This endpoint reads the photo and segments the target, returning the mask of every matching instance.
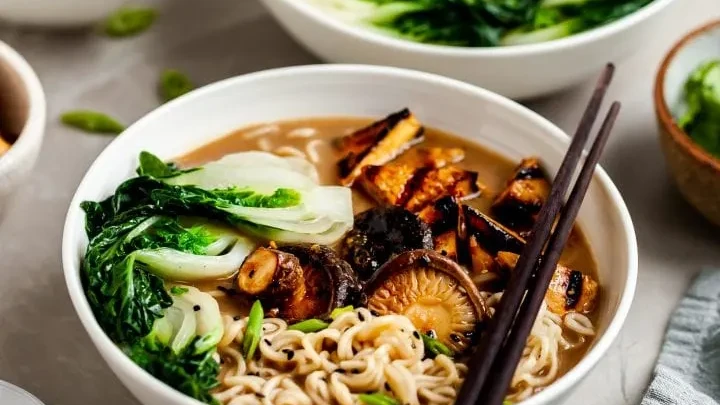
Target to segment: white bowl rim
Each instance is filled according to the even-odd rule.
[[[84,230],[82,214],[78,207],[86,190],[91,186],[86,180],[89,173],[98,169],[99,161],[111,152],[112,145],[128,141],[135,131],[139,133],[145,125],[179,105],[191,103],[209,93],[219,92],[226,88],[257,80],[289,76],[343,74],[368,74],[392,76],[402,79],[417,79],[452,88],[459,92],[470,93],[489,102],[498,104],[518,114],[533,120],[541,128],[549,132],[556,142],[569,144],[569,138],[562,130],[540,115],[516,102],[485,89],[460,81],[434,74],[400,68],[367,65],[323,64],[277,68],[233,77],[203,87],[158,108],[141,118],[103,150],[90,167],[78,187],[67,213],[63,232],[62,253],[63,270],[69,295],[82,324],[102,353],[126,369],[134,369],[138,375],[144,374],[146,383],[151,385],[154,391],[175,403],[186,405],[198,405],[202,403],[161,382],[131,361],[101,328],[93,314],[83,290],[80,278],[80,269],[74,266],[72,257],[77,254],[77,247],[71,237],[77,229]],[[523,402],[524,405],[537,405],[546,404],[564,392],[568,391],[586,375],[604,355],[619,333],[630,309],[635,291],[638,268],[638,252],[635,231],[629,212],[619,191],[603,168],[598,166],[594,177],[609,195],[620,218],[623,235],[627,242],[627,278],[616,311],[602,336],[595,341],[594,345],[572,369],[543,390]]]
[[[610,36],[622,31],[658,13],[675,0],[654,0],[639,10],[607,24],[574,34],[565,38],[539,43],[508,46],[486,47],[461,47],[445,45],[420,43],[383,34],[342,20],[333,16],[316,6],[303,1],[293,0],[264,0],[265,2],[272,1],[279,1],[292,8],[325,27],[339,31],[358,40],[369,42],[375,45],[429,55],[456,57],[483,57],[490,58],[511,57],[540,54],[552,51],[562,51],[566,49],[580,47],[593,42],[600,38]]]
[[[46,98],[40,80],[28,62],[14,49],[4,42],[0,40],[0,60],[5,61],[19,76],[27,93],[29,110],[22,130],[18,137],[7,152],[0,157],[0,175],[15,167],[14,162],[21,162],[32,151],[33,147],[42,141],[46,116]]]

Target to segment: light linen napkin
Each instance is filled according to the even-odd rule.
[[[704,270],[696,279],[671,318],[652,381],[642,401],[642,405],[720,405],[720,270]]]

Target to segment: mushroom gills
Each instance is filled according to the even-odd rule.
[[[477,327],[486,318],[486,306],[477,289],[466,273],[458,264],[434,251],[422,249],[403,253],[381,267],[367,284],[365,290],[368,297],[368,307],[380,314],[388,314],[392,313],[406,315],[421,333],[434,332],[439,341],[457,353],[463,353],[471,344]]]
[[[342,185],[351,186],[357,177],[361,174],[364,168],[370,165],[384,165],[392,160],[409,148],[423,140],[424,129],[418,120],[407,108],[385,118],[336,141],[335,144],[346,156],[338,162]]]
[[[599,287],[597,282],[591,277],[577,270],[571,269],[563,265],[558,265],[555,270],[546,293],[545,298],[549,310],[560,315],[564,315],[569,312],[576,312],[586,314],[592,311],[595,307],[597,303]],[[510,252],[499,252],[496,259],[497,264],[500,269],[508,272],[514,269],[520,256]]]

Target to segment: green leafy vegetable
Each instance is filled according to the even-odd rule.
[[[336,7],[346,13],[357,10],[359,22],[368,24],[389,34],[417,42],[456,46],[473,47],[525,44],[552,40],[564,37],[611,22],[635,12],[653,0],[494,0],[490,1],[462,0],[345,0],[341,6],[331,2],[329,7]]]
[[[678,125],[701,147],[715,157],[720,158],[720,60],[713,60],[703,64],[692,73],[685,86],[685,97],[686,111],[678,121]]]
[[[77,110],[73,111],[67,112],[61,116],[61,120],[65,125],[79,129],[90,133],[111,134],[118,134],[125,130],[124,126],[114,119],[103,113],[87,110]]]
[[[329,325],[328,323],[318,319],[308,319],[294,324],[289,326],[287,330],[295,330],[300,331],[304,333],[311,333],[326,329]]]
[[[424,345],[426,357],[431,358],[435,358],[436,356],[441,354],[450,357],[454,355],[453,351],[436,339],[429,336],[427,334],[421,333],[421,337]]]
[[[168,69],[161,74],[159,86],[159,92],[162,100],[166,102],[179,97],[193,90],[194,86],[188,77],[184,74],[176,70]]]
[[[124,7],[119,9],[107,18],[104,26],[104,30],[107,35],[111,37],[124,37],[136,35],[148,29],[153,23],[157,16],[157,11],[151,8],[137,7]]]
[[[167,346],[158,341],[154,336],[148,337],[124,348],[126,353],[134,362],[157,378],[189,396],[209,404],[216,404],[211,391],[220,384],[217,378],[220,366],[213,357],[214,351],[208,351],[200,353],[193,352],[194,342],[179,353],[175,353]]]
[[[381,393],[373,393],[371,394],[361,394],[357,397],[361,400],[360,401],[367,405],[399,405],[399,402],[393,398],[389,396],[385,395]]]
[[[247,361],[250,361],[254,355],[262,335],[262,325],[264,317],[264,314],[262,306],[259,300],[254,302],[251,308],[245,333],[243,340],[243,352]]]
[[[170,291],[171,294],[175,296],[178,296],[186,293],[190,290],[189,289],[185,287],[173,286]]]
[[[352,312],[355,308],[351,305],[343,307],[337,308],[335,308],[330,314],[330,318],[334,320],[335,319],[341,315],[348,312]]]

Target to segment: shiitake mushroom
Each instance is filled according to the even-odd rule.
[[[381,267],[367,283],[365,290],[368,297],[368,307],[380,314],[396,313],[407,316],[421,333],[433,331],[441,342],[457,353],[463,352],[471,345],[472,337],[478,326],[486,317],[487,312],[485,303],[479,292],[465,271],[455,262],[432,250],[420,249],[402,253]]]
[[[277,307],[279,316],[290,322],[294,322],[312,318],[322,318],[328,315],[333,309],[350,305],[362,305],[366,301],[360,283],[351,267],[330,248],[315,244],[285,245],[278,249],[261,247],[255,250],[245,261],[241,267],[237,277],[236,284],[239,290],[247,294],[261,298],[271,306]]]
[[[401,207],[393,206],[385,206],[372,208],[355,216],[353,229],[346,235],[341,246],[341,256],[355,269],[361,280],[367,280],[374,274],[376,270],[394,256],[406,251],[416,249],[429,249],[433,247],[432,234],[428,226],[413,213]]]

